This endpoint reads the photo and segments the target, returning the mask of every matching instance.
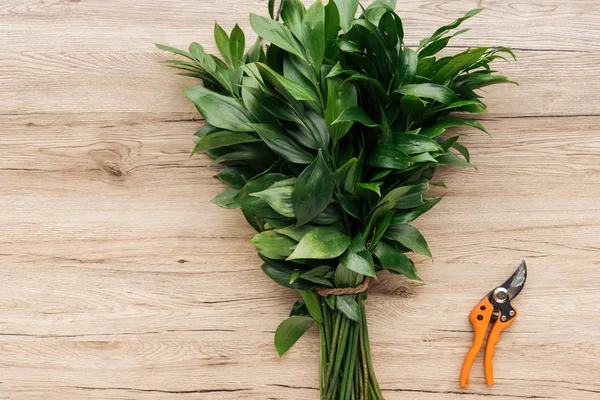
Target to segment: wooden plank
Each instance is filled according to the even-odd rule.
[[[176,71],[160,64],[161,60],[169,59],[171,55],[148,48],[149,53],[75,53],[32,55],[7,55],[0,58],[0,71],[5,77],[1,87],[12,95],[0,97],[0,114],[57,113],[73,114],[82,112],[95,113],[147,113],[152,119],[165,114],[194,113],[194,107],[180,91],[184,88],[198,84],[197,80],[175,76]],[[513,114],[526,116],[577,115],[600,115],[600,83],[597,79],[587,80],[580,77],[594,75],[600,62],[600,54],[577,53],[567,56],[554,52],[531,52],[517,51],[518,62],[509,64],[500,61],[496,65],[499,71],[521,85],[500,85],[489,91],[485,101],[493,106],[490,111],[496,116],[508,116]],[[457,53],[463,49],[451,49]]]
[[[3,33],[6,40],[4,52],[26,51],[22,38],[27,37],[30,48],[41,49],[53,54],[68,50],[103,52],[117,50],[131,52],[148,51],[150,43],[163,42],[184,46],[195,40],[201,40],[208,45],[212,43],[213,24],[215,20],[229,30],[236,22],[246,31],[250,30],[248,14],[252,12],[267,16],[267,0],[213,0],[205,1],[171,0],[166,8],[160,1],[114,0],[109,3],[101,1],[73,1],[4,0],[0,6],[0,16],[3,21]],[[477,7],[485,7],[486,11],[468,23],[473,31],[457,38],[455,45],[468,46],[484,43],[491,45],[507,45],[525,49],[593,52],[598,49],[599,25],[598,19],[600,12],[594,0],[547,0],[542,3],[503,0],[497,1],[455,0],[448,1],[422,0],[418,1],[398,1],[397,9],[403,20],[409,44],[414,45],[439,27]],[[58,36],[63,40],[48,40]],[[365,7],[372,1],[363,1]]]
[[[2,89],[12,96],[0,96],[0,114],[106,112],[172,113],[193,111],[193,107],[180,92],[182,88],[196,84],[194,80],[174,76],[175,72],[160,64],[168,55],[153,47],[155,41],[185,48],[193,41],[200,41],[209,52],[217,52],[213,37],[213,22],[216,18],[229,30],[237,21],[248,34],[248,46],[255,37],[250,28],[247,15],[250,11],[266,14],[266,2],[254,1],[240,2],[231,0],[194,2],[179,0],[170,3],[167,11],[161,2],[112,1],[109,6],[103,2],[47,2],[12,0],[0,4],[0,16],[5,44],[0,51],[0,73],[2,77]],[[493,111],[495,115],[507,115],[514,111],[514,104],[520,104],[518,115],[600,115],[600,82],[596,79],[581,79],[582,76],[594,76],[600,61],[596,47],[600,40],[598,10],[593,1],[562,2],[555,0],[539,5],[522,2],[493,2],[486,5],[489,9],[467,23],[473,30],[454,39],[452,51],[459,52],[468,46],[507,45],[515,47],[520,62],[510,65],[498,64],[501,71],[522,85],[518,88],[508,85],[493,89],[488,99],[495,104]],[[405,2],[397,7],[402,10],[408,44],[414,46],[436,28],[478,5],[473,1],[460,0],[440,4],[436,1]]]
[[[237,211],[220,210],[208,202],[222,187],[204,157],[185,158],[190,146],[189,135],[201,121],[172,122],[105,115],[99,122],[85,114],[62,121],[49,116],[1,116],[0,121],[5,158],[0,169],[0,209],[6,210],[0,229],[0,273],[5,284],[0,300],[3,388],[17,397],[118,398],[249,398],[312,399],[316,397],[317,335],[313,330],[281,361],[272,348],[272,333],[297,296],[269,281],[258,268],[259,262],[248,239],[253,235]],[[368,309],[375,361],[387,398],[441,399],[472,398],[489,393],[516,400],[524,397],[593,399],[597,388],[599,318],[596,312],[598,262],[590,262],[598,250],[599,140],[592,138],[583,144],[580,137],[598,124],[594,118],[545,118],[492,118],[486,122],[495,139],[476,134],[466,139],[480,170],[445,169],[440,175],[450,187],[447,197],[416,225],[426,234],[435,255],[435,262],[418,259],[424,286],[386,275],[372,291]],[[498,387],[484,389],[479,361],[474,369],[473,388],[465,392],[456,389],[456,375],[472,335],[465,315],[492,283],[501,282],[521,258],[528,259],[531,271],[527,289],[519,299],[520,321],[502,337],[496,358]],[[549,368],[539,368],[540,362],[555,366],[549,383]],[[22,376],[36,378],[23,383]]]

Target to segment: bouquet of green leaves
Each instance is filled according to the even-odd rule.
[[[158,44],[159,48],[181,55],[183,59],[165,61],[184,75],[200,79],[204,84],[183,90],[207,122],[195,135],[199,137],[192,154],[203,152],[214,159],[211,165],[227,165],[216,176],[228,186],[212,202],[229,209],[240,208],[250,225],[259,233],[251,239],[264,263],[261,269],[275,282],[298,291],[300,297],[275,333],[275,347],[281,356],[316,322],[320,332],[320,391],[322,399],[383,399],[372,365],[364,303],[369,282],[381,269],[419,281],[410,252],[431,256],[423,235],[409,224],[441,200],[426,196],[436,166],[452,164],[471,168],[468,150],[458,143],[459,136],[440,136],[450,128],[464,126],[486,131],[476,120],[465,118],[465,114],[487,111],[475,89],[510,81],[489,68],[491,62],[513,52],[503,47],[472,48],[452,56],[437,57],[452,38],[466,30],[455,31],[464,21],[482,11],[478,9],[439,29],[413,49],[405,46],[402,21],[394,11],[396,0],[378,0],[365,9],[355,0],[330,0],[326,6],[319,0],[307,9],[300,0],[283,0],[278,8],[269,0],[269,18],[251,14],[250,23],[258,38],[246,52],[244,32],[236,25],[230,35],[215,23],[215,36],[222,58],[206,53],[200,44],[192,43],[188,52]]]

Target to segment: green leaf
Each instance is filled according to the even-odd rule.
[[[261,60],[261,57],[264,57],[264,53],[262,45],[262,38],[259,36],[257,36],[255,43],[250,47],[246,54],[245,59],[246,63],[250,63],[257,62]]]
[[[319,214],[312,220],[315,224],[324,225],[331,225],[343,218],[341,210],[333,204],[329,204],[324,211]]]
[[[220,27],[215,20],[214,29],[214,34],[216,43],[218,48],[226,62],[230,65],[233,65],[230,47],[230,39],[226,32]]]
[[[467,69],[477,62],[488,50],[488,48],[484,47],[482,48],[470,49],[454,57],[446,64],[436,72],[432,79],[433,82],[438,83],[444,83],[450,78]]]
[[[428,102],[419,98],[415,96],[410,95],[406,95],[401,98],[400,104],[400,109],[406,118],[406,123],[407,127],[412,125],[419,115],[424,111],[428,104]]]
[[[484,126],[476,120],[472,119],[467,119],[459,118],[455,116],[447,116],[441,119],[436,123],[442,125],[446,127],[467,126],[475,128],[484,132],[488,133]]]
[[[315,291],[311,290],[299,290],[299,292],[302,297],[311,316],[317,323],[322,324],[323,322],[323,318],[321,304],[321,299],[319,295]]]
[[[295,225],[291,225],[286,227],[277,229],[277,232],[284,235],[289,237],[299,242],[304,236],[308,232],[313,229],[314,225],[304,225],[300,227],[296,227]]]
[[[449,138],[448,138],[442,142],[440,144],[444,151],[448,151],[452,146],[459,138],[459,136],[454,136]]]
[[[350,319],[356,322],[360,322],[360,317],[359,308],[358,304],[352,296],[346,295],[341,295],[337,297],[336,306],[337,309]]]
[[[331,137],[334,143],[336,143],[349,132],[354,122],[348,122],[333,124],[336,119],[341,115],[343,111],[349,107],[354,106],[358,104],[356,87],[351,83],[347,83],[343,84],[344,80],[338,77],[327,79],[327,87],[328,95],[327,106],[325,110],[325,120]]]
[[[340,205],[345,212],[355,218],[361,221],[361,215],[362,215],[361,211],[362,205],[361,198],[357,196],[339,195],[337,197]]]
[[[241,28],[236,24],[231,32],[229,46],[231,61],[233,67],[236,68],[240,66],[243,63],[245,46],[245,35]]]
[[[312,109],[306,109],[304,123],[304,128],[308,131],[314,149],[322,149],[326,154],[329,148],[330,138],[325,120],[322,114]]]
[[[394,145],[385,144],[377,147],[369,156],[366,161],[368,165],[381,168],[387,168],[403,170],[411,166],[413,162],[411,158]]]
[[[454,148],[464,157],[467,162],[470,162],[470,157],[469,150],[465,147],[460,144],[461,143],[456,142],[451,146]]]
[[[342,113],[332,122],[332,126],[333,125],[345,122],[358,122],[368,127],[378,127],[379,125],[372,120],[365,111],[357,106],[351,106],[342,111]]]
[[[436,57],[427,57],[425,58],[419,58],[417,66],[416,76],[429,77],[435,72],[436,64]]]
[[[304,106],[297,100],[294,97],[287,89],[285,85],[281,82],[273,69],[262,63],[257,63],[254,65],[246,65],[247,70],[253,72],[257,77],[260,76],[266,88],[272,93],[277,94],[276,97],[283,98],[292,108],[299,117],[302,117],[304,113]],[[299,119],[298,123],[302,123]]]
[[[319,102],[318,98],[310,91],[305,89],[303,86],[292,80],[278,73],[269,67],[265,64],[261,63],[256,63],[257,67],[263,77],[267,74],[271,74],[271,79],[275,79],[282,85],[284,89],[288,91],[293,98],[300,101],[310,101]]]
[[[335,228],[328,226],[316,227],[306,234],[298,244],[295,250],[288,258],[288,260],[305,259],[329,259],[338,257],[347,249],[350,244],[350,237],[344,234]]]
[[[250,22],[253,29],[258,35],[272,43],[276,46],[300,57],[304,58],[305,56],[301,47],[290,31],[282,24],[276,21],[251,13],[250,16]]]
[[[403,186],[397,187],[389,191],[378,203],[376,210],[382,212],[393,209],[399,198],[405,195],[413,189],[414,185]]]
[[[248,126],[255,130],[269,148],[290,162],[300,164],[307,164],[312,163],[315,158],[312,154],[302,147],[292,139],[287,136],[279,127],[273,125],[261,124],[249,124]]]
[[[422,98],[426,98],[436,100],[443,104],[449,104],[459,99],[454,92],[447,87],[440,85],[428,83],[421,83],[419,84],[408,84],[400,87],[395,92],[405,95],[410,95]]]
[[[384,144],[391,144],[393,140],[392,139],[392,129],[390,125],[384,109],[383,107],[380,107],[381,128],[381,132],[379,136],[379,143]]]
[[[372,277],[375,277],[375,271],[372,257],[370,252],[366,248],[365,243],[360,233],[353,238],[349,247],[341,256],[340,261],[344,266],[350,270],[360,274]]]
[[[255,106],[261,109],[260,114],[254,113],[260,118],[264,118],[265,111],[280,120],[294,122],[299,124],[303,123],[293,106],[280,98],[270,94],[266,91],[261,89],[250,87],[244,87],[243,89],[251,94],[258,104]]]
[[[257,161],[261,160],[265,156],[258,148],[251,147],[249,148],[241,149],[225,153],[217,158],[208,165],[213,166],[218,164],[222,162],[235,161],[251,161],[249,160]]]
[[[340,23],[343,31],[346,32],[349,30],[356,14],[358,7],[358,0],[333,0],[336,4],[339,11],[340,17]]]
[[[337,296],[333,295],[328,295],[325,299],[326,302],[330,309],[333,310],[335,309],[336,299]]]
[[[302,22],[306,14],[306,10],[304,6],[300,0],[281,0],[281,18],[289,30],[300,40],[302,39]]]
[[[192,57],[189,53],[179,49],[169,46],[155,43],[155,46],[159,49],[165,51],[171,52],[175,54],[180,55],[189,59],[195,61],[194,57]]]
[[[231,188],[226,188],[219,193],[216,197],[211,200],[211,202],[222,208],[231,209],[240,208],[240,206],[235,199],[235,195],[236,196],[240,190]]]
[[[413,261],[404,254],[390,245],[382,241],[374,248],[374,254],[379,261],[381,267],[393,273],[401,274],[413,280],[422,281],[420,277],[418,276]]]
[[[291,178],[282,181],[276,182],[268,188],[259,192],[251,193],[250,196],[254,196],[262,199],[270,205],[275,211],[284,216],[294,218],[293,199],[294,186],[296,182],[296,178]]]
[[[275,218],[280,218],[280,215],[276,212],[263,200],[257,197],[251,196],[252,193],[263,191],[271,186],[275,183],[289,178],[288,176],[276,173],[266,173],[266,174],[258,176],[254,178],[244,185],[236,197],[236,200],[241,206],[244,211],[258,217]]]
[[[317,79],[312,68],[306,61],[299,57],[289,53],[285,55],[283,62],[283,74],[285,77],[303,87],[306,91],[310,93],[313,99],[318,99],[317,103],[322,107],[321,95],[320,90],[318,90],[319,85],[316,79]],[[292,94],[293,92],[289,87],[288,89]]]
[[[441,156],[437,157],[436,159],[440,165],[450,165],[450,164],[459,166],[459,167],[476,169],[475,165],[474,165],[467,161],[459,157],[451,151],[447,151],[446,153]]]
[[[397,66],[395,75],[394,80],[394,88],[403,85],[410,84],[414,81],[416,73],[417,73],[418,59],[417,53],[407,47],[405,47],[401,57],[400,61]]]
[[[269,14],[272,19],[275,19],[274,8],[275,4],[275,0],[268,0],[268,8]]]
[[[387,93],[386,91],[378,80],[374,79],[362,74],[356,73],[345,79],[343,85],[351,81],[361,81],[369,83],[377,92],[381,98],[386,99],[387,97]]]
[[[361,148],[357,161],[352,164],[349,168],[342,182],[342,187],[343,191],[347,193],[354,194],[356,189],[356,185],[362,177],[363,167],[364,154]]]
[[[219,131],[206,136],[205,136],[197,142],[194,152],[201,152],[212,149],[236,144],[258,142],[262,140],[260,138],[247,133],[227,131]]]
[[[253,122],[252,118],[241,104],[230,97],[221,95],[201,86],[195,86],[184,90],[184,94],[190,99],[209,124],[222,129],[241,132],[250,132],[254,130],[247,125]]]
[[[325,13],[325,40],[331,41],[337,38],[340,30],[340,16],[338,8],[334,0],[329,0],[327,4],[324,9]]]
[[[436,186],[445,188],[449,188],[448,187],[443,180],[442,178],[441,180],[437,182],[433,182],[429,183],[433,186]]]
[[[420,232],[415,228],[407,224],[392,225],[386,232],[384,236],[387,239],[395,241],[410,249],[416,253],[430,257],[432,256],[426,241]]]
[[[409,211],[396,212],[390,223],[390,225],[404,224],[412,222],[420,216],[429,210],[443,198],[441,197],[425,201],[424,204]]]
[[[395,48],[398,43],[398,33],[397,26],[393,12],[385,12],[381,18],[379,22],[379,28],[383,34],[384,39],[386,44],[389,48]]]
[[[312,289],[313,284],[302,279],[296,279],[291,283],[292,274],[296,271],[294,264],[278,260],[265,260],[265,262],[261,267],[264,273],[275,282],[285,287],[295,289]]]
[[[352,70],[345,70],[338,61],[331,69],[327,75],[326,74],[325,79],[329,79],[337,76],[345,74],[347,75],[351,75],[356,73],[356,71]]]
[[[325,12],[324,7],[321,0],[317,0],[308,10],[302,24],[302,37],[301,41],[303,44],[306,52],[307,60],[311,65],[316,73],[319,74],[325,53]]]
[[[393,144],[406,154],[410,155],[425,152],[429,152],[444,151],[436,141],[422,135],[418,135],[402,133],[393,133]]]
[[[255,235],[251,241],[259,252],[270,259],[285,259],[291,255],[295,246],[297,245],[297,242],[287,236],[279,234],[273,230],[268,230]]]
[[[359,285],[364,280],[364,276],[348,269],[341,263],[339,263],[335,270],[334,277],[334,282],[337,287],[355,287]]]
[[[410,193],[398,199],[394,207],[394,208],[399,209],[411,209],[419,206],[424,204],[423,197],[423,192],[417,192],[415,193]]]
[[[332,287],[333,286],[329,279],[326,278],[326,276],[332,276],[333,272],[332,267],[327,265],[323,265],[318,267],[310,269],[309,271],[301,273],[299,276],[299,278],[321,285]]]
[[[423,58],[433,56],[446,47],[452,37],[446,37],[434,41],[430,43],[427,47],[423,48],[419,51],[419,57]]]
[[[383,183],[384,182],[371,182],[367,183],[357,183],[357,186],[363,189],[369,190],[374,192],[381,196],[380,187]]]
[[[429,128],[425,129],[420,132],[420,135],[426,136],[430,138],[433,138],[438,136],[445,132],[447,128],[462,126],[468,126],[473,127],[482,131],[488,133],[484,127],[477,121],[472,119],[464,119],[454,116],[447,116],[438,120],[435,125]]]
[[[312,318],[305,316],[292,316],[282,322],[277,329],[275,335],[274,343],[279,356],[283,356],[296,342],[315,322]]]
[[[474,16],[483,11],[483,8],[477,8],[479,9],[474,9],[468,12],[465,16],[458,19],[447,25],[441,27],[436,30],[432,36],[428,38],[421,41],[419,47],[422,47],[433,41],[439,39],[443,35],[451,30],[456,28],[462,24],[466,20]]]
[[[479,89],[491,85],[505,83],[509,83],[518,85],[516,82],[510,81],[507,77],[498,75],[486,74],[480,73],[475,74],[470,74],[465,80],[461,80],[460,84],[457,88],[460,90],[467,88],[471,90]]]
[[[299,176],[296,184],[294,202],[294,210],[297,220],[297,225],[300,226],[309,222],[324,210],[332,200],[334,185],[333,175],[323,157],[321,150],[319,150],[318,156]]]
[[[381,170],[371,177],[371,181],[374,181],[382,179],[389,175],[389,174],[393,172],[393,170],[391,169],[381,169]]]
[[[482,107],[482,102],[475,100],[460,100],[447,105],[441,104],[435,107],[431,107],[428,111],[427,115],[431,115],[441,112],[439,111],[451,110],[455,110],[467,112],[473,112],[470,107]]]
[[[265,229],[263,230],[273,230],[273,229],[278,233],[283,233],[279,230],[285,228],[289,225],[291,219],[287,218],[265,218]],[[292,237],[288,235],[287,235],[285,236]]]
[[[303,299],[299,298],[294,304],[290,312],[289,317],[296,316],[308,316],[309,314]]]
[[[218,179],[236,189],[241,189],[246,183],[250,179],[256,175],[256,173],[252,168],[245,166],[229,166],[221,170],[217,175]]]
[[[374,226],[374,231],[373,236],[369,244],[369,248],[374,248],[379,242],[383,236],[387,229],[394,214],[394,210],[387,210],[380,215],[377,219]],[[401,199],[397,201],[399,201],[403,198],[399,198]]]
[[[192,42],[189,47],[189,51],[191,56],[193,57],[194,61],[199,62],[205,68],[213,67],[210,69],[213,69],[217,66],[215,65],[211,65],[215,63],[211,58],[207,56],[204,50],[203,46],[196,42]]]

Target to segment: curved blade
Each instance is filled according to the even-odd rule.
[[[508,290],[509,301],[518,296],[525,284],[527,276],[527,269],[525,261],[522,261],[520,265],[506,282],[501,286]]]

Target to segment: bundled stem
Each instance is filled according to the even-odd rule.
[[[333,310],[328,307],[324,299],[322,300],[323,322],[320,326],[321,347],[320,368],[320,391],[322,400],[384,400],[375,374],[371,358],[365,309],[363,302],[366,296],[363,292],[354,296],[359,306],[359,321],[354,321],[338,310]]]

